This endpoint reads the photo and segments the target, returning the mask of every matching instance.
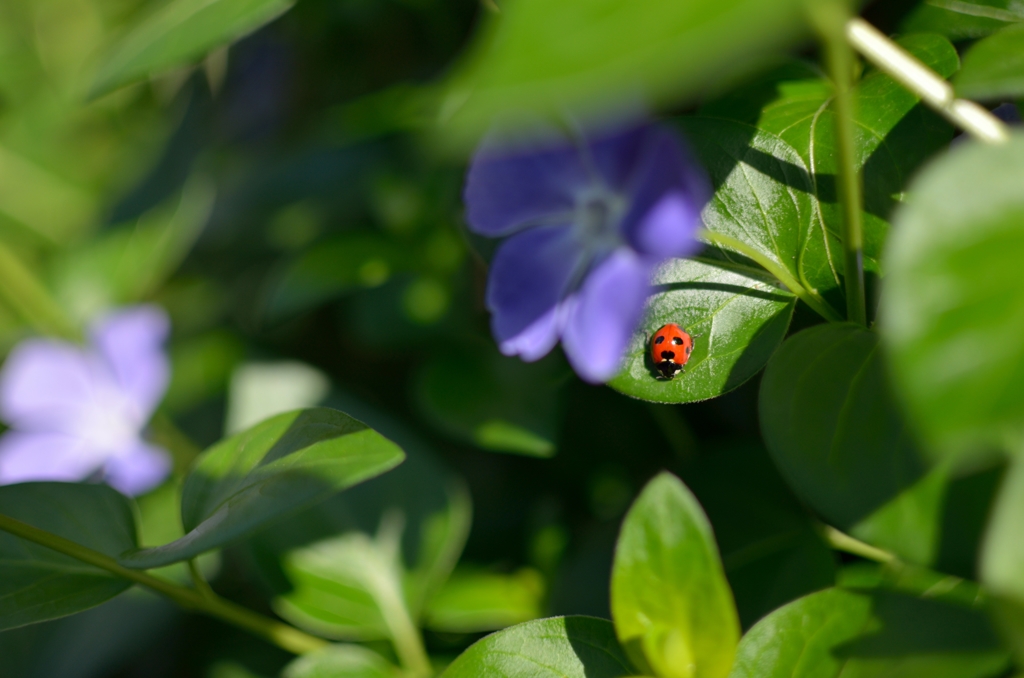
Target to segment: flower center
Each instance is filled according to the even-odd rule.
[[[593,190],[578,197],[575,213],[575,232],[577,240],[592,254],[603,254],[615,249],[624,243],[620,232],[620,225],[625,209],[625,201],[619,196],[605,190]]]

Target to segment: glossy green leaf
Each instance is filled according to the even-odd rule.
[[[699,501],[712,525],[727,577],[735,598],[740,620],[744,628],[748,628],[767,613],[806,594],[833,586],[835,582],[836,558],[816,529],[809,514],[793,495],[780,476],[768,453],[760,445],[747,443],[713,447],[684,469],[683,479]]]
[[[858,592],[839,589],[830,589],[801,598],[769,615],[747,633],[740,644],[731,678],[880,678],[884,676],[928,676],[932,678],[988,678],[1000,675],[1007,666],[1007,657],[984,614],[978,610],[886,591]]]
[[[532,364],[502,356],[492,347],[461,346],[456,349],[437,353],[418,373],[414,388],[417,401],[425,416],[443,430],[460,439],[485,449],[537,457],[549,457],[554,455],[562,402],[562,385],[566,384],[567,370],[557,356]]]
[[[521,0],[501,6],[501,13],[492,17],[449,86],[448,100],[441,108],[444,116],[453,118],[454,131],[479,132],[497,115],[507,120],[510,116],[557,111],[566,105],[582,112],[621,107],[623,98],[690,99],[729,76],[749,69],[751,59],[794,40],[804,32],[802,6],[798,0],[696,0],[681,3],[670,0],[653,0],[639,13],[632,4],[618,0],[566,0],[555,4],[544,0]]]
[[[761,369],[781,342],[789,326],[796,298],[780,288],[758,268],[710,258],[696,260],[671,260],[660,268],[654,276],[655,293],[648,299],[644,317],[627,350],[623,371],[608,384],[617,390],[631,396],[655,402],[676,403],[699,401],[720,395],[740,385]],[[672,322],[684,327],[695,338],[693,351],[683,371],[670,381],[659,379],[649,355],[649,339],[662,325]]]
[[[40,545],[0,532],[0,630],[12,628],[65,616],[93,607],[119,594],[131,586],[129,581]],[[0,513],[113,557],[138,545],[132,506],[127,498],[107,486],[46,482],[17,484],[0,487]]]
[[[844,266],[841,233],[842,215],[836,188],[837,161],[835,115],[831,107],[833,93],[831,84],[808,65],[797,62],[779,68],[754,85],[701,109],[704,115],[723,117],[752,125],[788,143],[811,173],[810,182],[816,208],[810,229],[805,235],[797,267],[787,266],[806,287],[816,290],[838,309],[845,303],[840,289]],[[888,229],[888,219],[910,175],[926,159],[946,145],[952,137],[952,127],[922,105],[912,93],[885,74],[871,69],[853,90],[856,155],[856,167],[864,173],[864,254],[866,271],[879,272],[878,262]],[[956,51],[948,41],[936,35],[910,35],[899,40],[900,45],[942,76],[950,76],[960,66]],[[735,231],[733,235],[750,242]]]
[[[130,28],[117,44],[112,47],[99,68],[92,87],[92,95],[99,95],[131,82],[160,74],[198,59],[213,49],[240,39],[290,9],[295,0],[172,0]]]
[[[185,536],[169,544],[125,554],[120,560],[127,567],[152,568],[190,558],[239,538],[273,521],[319,501],[341,490],[385,472],[401,462],[405,456],[399,447],[362,423],[340,412],[326,408],[311,408],[278,415],[216,444],[200,457],[185,482],[182,499],[182,522],[186,532]]]
[[[876,333],[852,324],[826,324],[807,329],[789,338],[768,364],[759,395],[759,414],[764,440],[783,476],[797,493],[833,525],[884,548],[892,549],[914,562],[930,564],[937,551],[945,473],[930,474],[906,426],[888,384],[886,368]]]
[[[1013,25],[980,41],[971,47],[964,56],[963,67],[954,82],[957,94],[962,97],[985,100],[1011,99],[1024,96],[1024,25]]]
[[[723,677],[729,673],[740,632],[736,610],[709,523],[697,501],[679,479],[668,473],[661,473],[646,486],[625,518],[616,548],[611,581],[611,607],[617,636],[636,665],[662,678]]]
[[[447,667],[441,678],[619,678],[635,674],[618,643],[611,622],[590,617],[568,616],[530,621],[492,634],[475,643]]]
[[[895,383],[913,422],[937,456],[984,453],[994,447],[1017,451],[1024,445],[1024,329],[1024,288],[1020,284],[1020,263],[1024,258],[1024,197],[1019,178],[1024,169],[1024,136],[1014,136],[1008,144],[994,146],[966,143],[932,165],[912,184],[907,202],[897,213],[885,263],[888,274],[878,322],[890,352]]]
[[[399,669],[391,664],[377,653],[358,645],[333,645],[326,648],[303,655],[289,663],[282,671],[281,678],[399,678],[402,674]]]
[[[430,601],[426,611],[425,626],[435,631],[457,633],[469,633],[495,630],[541,617],[545,582],[537,571],[525,569],[509,575],[477,571],[457,570],[453,575]]]
[[[924,0],[905,18],[900,27],[902,33],[937,33],[945,36],[952,40],[960,40],[984,37],[1014,22],[1024,21],[1024,10],[1016,0]]]

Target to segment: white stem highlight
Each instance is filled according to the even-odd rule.
[[[948,120],[979,140],[989,143],[1004,143],[1010,138],[1007,126],[987,110],[972,101],[956,98],[953,88],[950,84],[863,19],[855,17],[846,24],[846,36],[852,46],[877,67],[914,93],[929,106],[945,116]]]

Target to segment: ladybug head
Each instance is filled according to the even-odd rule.
[[[670,360],[664,360],[657,363],[656,366],[661,378],[666,379],[671,379],[675,377],[682,368],[683,367],[679,364]]]

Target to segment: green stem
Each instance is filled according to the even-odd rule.
[[[809,290],[799,283],[784,267],[770,259],[754,248],[739,240],[730,236],[706,230],[702,230],[698,235],[699,239],[709,243],[732,251],[747,257],[761,266],[771,274],[792,293],[825,319],[834,322],[838,322],[843,319],[813,290]]]
[[[956,98],[953,87],[944,79],[864,20],[855,16],[846,23],[845,35],[850,44],[870,62],[912,92],[926,104],[944,116],[952,123],[983,142],[992,143],[1003,143],[1009,139],[1009,131],[1006,125],[984,108],[971,101]]]
[[[82,336],[80,330],[66,315],[42,284],[33,274],[5,244],[0,243],[0,293],[12,308],[16,310],[23,320],[41,334],[60,337],[72,340],[79,340]]]
[[[828,525],[821,525],[820,530],[822,535],[831,548],[858,556],[866,559],[885,564],[894,562],[899,559],[891,553],[865,543]]]
[[[188,559],[188,567],[195,589],[205,598],[209,600],[217,599],[217,595],[204,577],[199,567],[196,558]]]
[[[0,513],[0,529],[15,536],[41,545],[158,592],[185,608],[194,610],[222,620],[251,632],[290,652],[301,654],[327,646],[327,641],[317,638],[288,625],[264,616],[213,595],[208,598],[198,591],[149,575],[144,572],[123,567],[113,558],[61,537]]]
[[[846,294],[847,319],[863,326],[867,325],[863,265],[862,182],[857,166],[852,89],[853,83],[854,55],[845,38],[844,29],[850,14],[847,0],[814,3],[812,12],[825,50],[827,68],[834,85],[834,109],[836,116],[836,134],[838,169],[839,196],[843,211],[844,278]]]

